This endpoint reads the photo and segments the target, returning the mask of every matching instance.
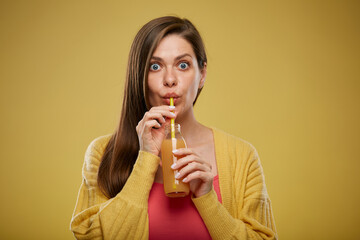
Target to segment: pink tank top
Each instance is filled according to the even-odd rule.
[[[194,239],[212,239],[203,221],[191,199],[190,194],[183,198],[170,198],[165,195],[163,187],[163,184],[157,183],[154,182],[149,197],[148,204],[149,226],[149,239],[157,239],[155,240],[170,239],[174,240],[181,239],[185,239],[189,240]],[[214,189],[217,194],[219,202],[222,202],[219,185],[218,175],[214,178],[213,183]]]

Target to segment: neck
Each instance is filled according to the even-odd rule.
[[[191,145],[191,143],[195,140],[198,135],[198,133],[205,127],[197,121],[194,114],[193,107],[191,107],[188,111],[177,117],[175,121],[181,125],[181,132],[187,143]]]

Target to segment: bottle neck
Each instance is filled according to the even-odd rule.
[[[178,136],[182,137],[181,134],[181,129],[180,124],[176,123],[175,124],[171,124],[165,127],[165,130],[166,138],[178,138]]]

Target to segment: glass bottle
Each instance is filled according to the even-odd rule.
[[[178,159],[172,152],[173,150],[181,148],[186,148],[186,143],[181,133],[180,128],[180,124],[174,124],[174,130],[175,134],[171,134],[171,125],[165,127],[165,132],[166,136],[162,143],[161,148],[161,156],[163,176],[164,188],[165,194],[169,197],[183,197],[189,195],[189,184],[182,182],[182,178],[180,179],[175,179],[175,175],[177,174],[179,170],[173,170],[171,167],[172,164],[176,163]]]

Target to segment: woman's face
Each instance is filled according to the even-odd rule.
[[[192,108],[198,89],[203,87],[206,75],[206,66],[200,71],[195,54],[190,43],[183,38],[176,34],[170,34],[161,40],[150,61],[150,67],[148,77],[148,100],[151,106],[170,105],[170,97],[174,98],[175,111],[180,114],[186,112]]]

